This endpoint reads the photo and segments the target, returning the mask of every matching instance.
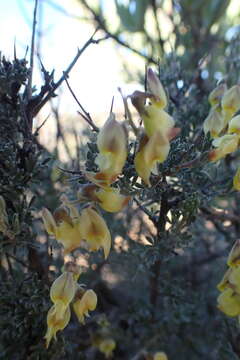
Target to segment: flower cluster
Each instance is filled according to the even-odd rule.
[[[234,245],[228,257],[227,263],[229,267],[223,277],[221,281],[217,286],[218,290],[222,292],[218,297],[218,308],[227,315],[231,317],[235,317],[240,315],[240,240],[237,240]]]
[[[100,208],[107,212],[113,213],[121,211],[129,202],[130,196],[121,193],[116,186],[116,181],[121,174],[128,155],[128,135],[125,125],[116,121],[115,116],[112,112],[99,132],[97,138],[98,155],[95,161],[98,168],[97,172],[82,171],[89,183],[81,186],[76,199],[71,201],[64,194],[61,198],[62,204],[52,214],[47,208],[43,209],[42,214],[44,225],[47,232],[63,245],[65,255],[79,248],[83,247],[90,251],[97,251],[102,248],[106,259],[109,254],[111,246],[111,236],[105,221],[99,212]],[[135,92],[131,97],[132,103],[137,109],[144,124],[144,129],[137,130],[139,137],[139,147],[134,160],[137,175],[150,187],[150,175],[156,165],[166,160],[170,149],[170,140],[180,131],[174,127],[175,123],[172,117],[166,112],[167,98],[165,91],[160,81],[150,68],[147,74],[149,92]],[[88,311],[96,309],[97,297],[93,290],[86,290],[76,283],[80,274],[76,265],[66,266],[62,275],[54,281],[49,294],[53,304],[48,313],[47,318],[48,329],[45,336],[48,348],[51,339],[56,337],[57,331],[64,329],[70,320],[70,303],[81,324],[84,323],[84,317],[88,315]],[[114,339],[107,335],[95,345],[107,357],[111,356],[116,345]],[[156,359],[165,359],[165,354],[161,353]],[[80,209],[76,207],[83,203]]]
[[[88,311],[92,311],[96,308],[97,302],[97,297],[94,291],[90,289],[86,290],[83,286],[77,283],[77,281],[80,275],[80,269],[72,261],[65,264],[63,273],[52,284],[50,291],[50,296],[53,306],[49,310],[47,316],[47,331],[45,336],[46,342],[46,347],[48,347],[53,337],[56,339],[56,334],[59,330],[63,330],[68,325],[71,316],[70,305],[71,304],[76,315],[80,323],[84,324],[84,317],[88,315]]]
[[[159,79],[151,69],[148,69],[147,80],[149,92],[145,92],[135,91],[131,96],[132,103],[137,110],[144,124],[144,129],[140,131],[139,148],[134,161],[136,170],[140,178],[149,186],[151,185],[149,178],[152,170],[153,171],[157,164],[165,161],[169,153],[170,147],[170,140],[178,134],[179,130],[180,129],[174,128],[175,123],[173,118],[165,111],[168,103],[165,91]]]
[[[56,238],[64,247],[64,253],[66,254],[82,246],[86,247],[90,251],[96,251],[103,247],[105,258],[107,258],[109,254],[111,246],[111,236],[105,221],[97,211],[97,210],[90,206],[85,208],[79,213],[77,209],[72,205],[67,205],[65,204],[54,211],[53,215],[46,207],[42,212],[42,215],[45,227],[48,233]]]
[[[240,128],[240,115],[234,116],[240,108],[240,85],[236,85],[227,90],[226,84],[221,84],[212,91],[209,96],[209,103],[212,105],[209,113],[203,124],[203,129],[205,134],[210,133],[210,137],[214,138],[212,144],[214,148],[209,154],[209,161],[215,162],[223,158],[227,155],[235,151],[239,148]],[[240,179],[238,175],[234,182],[240,189]]]

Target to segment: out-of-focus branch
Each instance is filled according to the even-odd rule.
[[[121,39],[115,32],[115,34],[110,31],[107,27],[103,18],[88,4],[86,0],[79,0],[84,7],[90,12],[93,17],[94,20],[99,28],[104,31],[106,35],[110,38],[111,38],[115,41],[120,45],[126,48],[145,59],[148,63],[158,64],[158,61],[151,56],[148,56],[144,54],[138,50],[134,48],[129,44]]]
[[[101,41],[105,40],[107,38],[106,37],[98,39],[94,39],[96,32],[100,29],[96,29],[93,34],[88,41],[84,44],[82,48],[78,50],[76,55],[68,67],[64,72],[60,79],[49,88],[46,85],[46,90],[47,91],[42,94],[40,92],[40,100],[37,95],[37,98],[33,100],[32,108],[33,116],[36,116],[43,106],[53,97],[54,97],[54,93],[59,87],[60,86],[71,71],[74,66],[84,51],[92,44],[97,44]]]

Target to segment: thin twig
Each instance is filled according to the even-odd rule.
[[[123,94],[121,89],[119,86],[118,90],[122,98],[124,106],[125,114],[125,118],[129,123],[136,137],[138,136],[138,129],[134,123],[132,117],[131,113],[128,107],[127,100],[127,99]]]
[[[112,98],[110,110],[110,114],[112,114],[113,110],[114,102],[114,95]]]
[[[34,109],[33,111],[33,115],[36,116],[41,109],[54,95],[55,90],[60,86],[71,71],[74,66],[84,51],[92,44],[97,44],[101,41],[105,40],[107,38],[106,37],[94,40],[93,38],[99,29],[96,29],[93,34],[90,38],[83,46],[81,49],[78,49],[77,53],[72,61],[69,65],[67,69],[63,72],[63,74],[60,78],[52,87],[47,94]]]
[[[78,111],[78,115],[79,113],[87,123],[91,126],[94,131],[99,132],[99,130],[97,126],[94,123],[92,119],[90,114],[86,111],[76,96],[69,83],[67,79],[67,75],[66,77],[64,72],[65,80],[65,81],[70,92],[77,103],[83,112],[84,114]]]
[[[37,18],[36,20],[37,14],[38,0],[35,0],[35,3],[33,15],[32,36],[31,41],[30,62],[30,69],[28,81],[27,90],[27,98],[28,100],[31,99],[32,95],[32,80],[34,61],[35,42],[36,27],[37,23]]]
[[[91,13],[95,21],[99,27],[100,28],[105,32],[108,37],[113,39],[114,40],[119,44],[128,49],[134,53],[140,56],[149,62],[157,65],[158,62],[152,57],[150,56],[148,56],[142,53],[138,50],[132,47],[128,44],[118,37],[118,35],[111,33],[107,28],[104,21],[89,5],[85,0],[81,0],[81,2],[86,9]]]
[[[49,119],[50,115],[50,113],[46,118],[36,129],[33,135],[33,136],[37,136],[39,131],[45,124],[48,119]]]
[[[29,267],[25,262],[13,255],[9,253],[6,253],[6,255],[13,259],[24,267],[29,268]]]

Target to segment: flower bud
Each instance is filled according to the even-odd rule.
[[[214,89],[212,91],[209,95],[208,99],[210,104],[213,106],[220,104],[222,98],[224,94],[227,90],[227,88],[226,84],[223,83],[219,85]]]
[[[90,251],[97,251],[101,246],[104,250],[105,260],[108,256],[110,251],[111,245],[111,236],[107,226],[104,220],[95,210],[90,207],[83,209],[81,214],[80,221],[82,232],[82,237],[87,243],[88,247]]]
[[[224,118],[219,110],[219,105],[215,106],[211,109],[209,114],[205,120],[203,126],[203,128],[205,135],[209,132],[210,132],[211,137],[215,138],[216,137],[217,137],[224,128],[225,127]]]
[[[225,313],[227,315],[231,317],[234,317],[239,315],[240,313],[240,296],[235,293],[232,289],[228,288],[227,288],[219,295],[218,300],[218,306],[217,304],[218,309]]]
[[[233,246],[229,254],[227,262],[228,266],[233,268],[239,265],[240,265],[240,240],[236,240],[236,241]]]
[[[73,302],[73,308],[76,315],[77,316],[80,323],[84,324],[85,320],[84,321],[84,316],[89,316],[88,311],[94,311],[97,305],[97,296],[95,292],[93,290],[89,289],[82,294],[82,292],[81,291],[76,293],[76,301]]]
[[[154,354],[153,359],[154,360],[168,360],[167,355],[163,352],[158,352]]]
[[[168,155],[170,149],[170,145],[168,139],[159,132],[157,132],[153,135],[149,139],[145,134],[140,141],[140,145],[138,153],[137,153],[134,161],[136,170],[138,174],[149,187],[151,185],[149,179],[152,170],[158,161],[161,163],[165,161]]]
[[[150,92],[154,95],[156,105],[162,109],[166,107],[167,105],[167,97],[165,91],[161,82],[151,68],[149,68],[147,74],[147,81]]]
[[[236,85],[232,87],[225,92],[221,102],[222,107],[223,111],[226,115],[226,116],[230,121],[230,119],[240,108],[240,85]]]
[[[234,116],[230,121],[228,127],[228,133],[234,133],[240,135],[240,115],[236,115],[238,116]]]
[[[209,157],[208,155],[209,160],[214,162],[219,160],[220,159],[225,157],[226,155],[231,153],[237,150],[239,141],[239,137],[235,134],[227,134],[223,136],[218,138],[216,138],[213,142],[213,146],[217,148],[211,151],[210,150]]]
[[[101,340],[98,347],[100,352],[102,352],[105,356],[107,358],[111,357],[113,352],[116,347],[116,342],[111,338],[106,338],[102,340]]]
[[[64,317],[63,316],[67,308],[73,299],[76,291],[76,281],[74,281],[73,274],[72,272],[65,272],[55,280],[52,285],[50,291],[50,297],[52,301],[55,305],[56,315],[56,317],[60,319]]]
[[[63,330],[68,324],[71,316],[70,309],[71,308],[67,307],[64,313],[62,319],[57,316],[56,306],[54,304],[49,310],[47,316],[47,324],[48,328],[46,334],[44,338],[46,339],[46,347],[48,348],[52,338],[56,339],[56,334],[59,330]]]
[[[240,169],[239,167],[233,179],[233,188],[238,191],[240,191]]]

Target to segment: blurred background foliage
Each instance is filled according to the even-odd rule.
[[[89,170],[96,170],[93,162],[97,154],[96,133],[88,127],[77,126],[84,121],[77,117],[75,127],[70,127],[67,121],[61,122],[57,102],[51,104],[57,128],[55,145],[51,153],[38,140],[38,131],[29,129],[31,99],[27,95],[29,65],[25,60],[15,59],[11,62],[1,57],[0,74],[0,193],[5,199],[11,235],[0,233],[1,264],[0,273],[0,360],[41,359],[105,359],[94,345],[98,337],[112,337],[117,344],[112,359],[146,359],[146,354],[161,350],[165,351],[171,360],[201,360],[229,360],[240,359],[239,333],[238,324],[220,313],[216,307],[217,285],[226,268],[226,257],[234,241],[239,238],[240,224],[240,196],[232,187],[232,178],[239,164],[239,151],[228,156],[218,164],[209,164],[206,155],[211,145],[210,140],[202,135],[202,124],[209,111],[208,94],[221,80],[230,86],[239,82],[239,10],[231,1],[149,0],[109,1],[77,0],[86,18],[117,44],[117,49],[124,59],[124,51],[128,51],[128,60],[123,63],[125,81],[138,80],[144,85],[145,69],[135,65],[135,58],[143,59],[142,64],[151,65],[159,73],[161,80],[168,92],[170,101],[168,110],[182,131],[172,142],[170,154],[166,162],[159,167],[159,177],[152,179],[153,187],[147,188],[136,181],[133,160],[135,141],[130,137],[128,160],[117,185],[125,193],[131,193],[133,197],[131,204],[123,212],[116,214],[103,213],[111,231],[113,242],[110,257],[105,261],[100,253],[89,254],[83,250],[76,250],[72,256],[65,256],[64,262],[73,259],[84,269],[80,281],[96,291],[99,300],[97,309],[84,327],[73,317],[70,324],[47,351],[43,339],[46,329],[46,315],[50,306],[49,287],[60,272],[63,262],[60,246],[46,235],[41,222],[41,210],[44,205],[53,211],[59,204],[60,194],[65,193],[75,199],[78,188],[87,181],[80,172],[84,165]],[[40,131],[48,131],[46,123]],[[183,165],[191,163],[191,167]]]

